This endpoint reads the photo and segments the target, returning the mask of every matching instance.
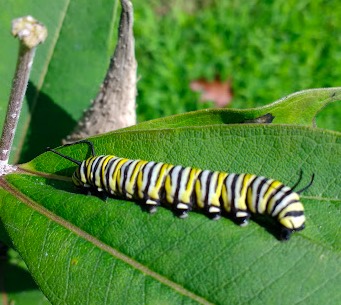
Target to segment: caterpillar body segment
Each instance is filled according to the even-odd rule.
[[[252,214],[262,214],[272,216],[281,227],[281,239],[289,239],[292,232],[302,230],[305,224],[304,207],[300,200],[299,194],[308,188],[313,182],[314,174],[309,184],[299,191],[295,191],[291,188],[276,180],[250,174],[239,174],[205,170],[153,161],[133,160],[110,155],[93,156],[83,161],[79,161],[64,155],[53,149],[47,149],[79,165],[72,177],[73,183],[80,188],[89,188],[108,195],[143,202],[151,213],[156,212],[158,205],[170,206],[180,218],[186,218],[189,211],[195,209],[203,212],[213,219],[218,219],[221,215],[226,213],[240,225],[245,226]],[[72,144],[83,143],[89,144],[94,155],[94,149],[91,142],[84,140]],[[301,181],[302,172],[298,181],[295,186]]]

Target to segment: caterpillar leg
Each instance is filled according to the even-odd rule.
[[[300,231],[304,229],[305,227],[304,223],[302,226],[296,229],[291,229],[286,227],[282,227],[280,233],[279,239],[282,240],[289,240],[291,236],[291,234],[295,231]]]
[[[146,207],[149,213],[153,214],[157,211],[157,207],[159,204],[157,201],[149,199],[147,199],[145,203],[146,203]]]
[[[248,225],[250,216],[251,216],[249,212],[245,211],[237,211],[233,217],[234,221],[239,225],[243,227]]]
[[[180,202],[175,206],[175,212],[179,218],[183,218],[181,219],[188,217],[188,212],[190,211],[190,207],[187,204]]]
[[[218,220],[221,216],[221,209],[219,207],[213,206],[209,206],[207,212],[208,216],[213,220]]]
[[[84,188],[80,190],[81,193],[86,195],[95,196],[103,200],[103,201],[107,201],[108,197],[108,194],[104,191],[101,189],[99,190],[95,188],[90,187],[90,185],[89,185]]]
[[[289,240],[291,235],[293,231],[293,230],[286,228],[283,227],[281,230],[279,238],[281,240]]]

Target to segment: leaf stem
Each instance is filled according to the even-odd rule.
[[[35,52],[36,46],[44,41],[47,35],[47,31],[45,27],[31,16],[27,16],[25,17],[19,18],[12,21],[12,35],[19,38],[19,50],[17,64],[15,74],[13,80],[11,92],[5,121],[0,142],[0,174],[1,172],[1,167],[8,165],[8,161],[22,106],[23,101],[27,86]]]

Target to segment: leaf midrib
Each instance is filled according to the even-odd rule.
[[[20,192],[21,191],[3,179],[0,179],[0,186],[17,198],[24,204],[35,211],[46,217],[57,224],[72,232],[105,252],[127,264],[133,268],[163,284],[183,295],[201,304],[210,305],[214,305],[204,298],[188,290],[179,284],[161,275],[128,256],[121,252],[109,246],[98,239],[57,215],[47,209]]]

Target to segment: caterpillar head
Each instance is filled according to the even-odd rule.
[[[68,156],[61,153],[47,146],[46,150],[58,155],[65,159],[66,159],[78,165],[78,167],[74,173],[72,177],[72,180],[76,187],[85,188],[91,187],[90,186],[90,185],[86,183],[86,178],[82,177],[84,178],[82,179],[81,171],[84,171],[85,163],[85,161],[80,161]],[[95,152],[93,143],[87,140],[80,140],[80,141],[68,144],[65,144],[64,147],[83,143],[88,144],[91,150],[92,157],[96,156],[95,155]]]
[[[292,232],[297,231],[303,230],[305,226],[305,220],[304,209],[303,205],[300,200],[300,196],[299,195],[311,186],[314,180],[314,174],[312,175],[311,180],[306,186],[296,192],[292,190],[298,185],[301,180],[302,176],[302,172],[301,170],[299,179],[295,185],[291,189],[287,195],[282,200],[286,202],[285,207],[278,215],[278,220],[282,227],[280,238],[283,240],[288,240]]]
[[[289,239],[292,232],[297,231],[303,230],[305,226],[305,218],[303,204],[299,201],[294,201],[291,203],[279,214],[278,219],[279,222],[282,227],[280,239],[287,240]],[[299,195],[295,193],[291,193],[295,196],[294,197],[298,196]]]

